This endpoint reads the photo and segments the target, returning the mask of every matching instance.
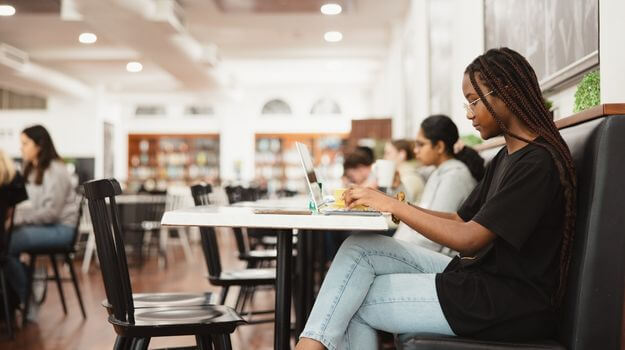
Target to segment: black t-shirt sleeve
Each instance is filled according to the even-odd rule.
[[[513,246],[519,251],[526,240],[534,231],[541,218],[545,213],[559,191],[560,184],[557,170],[550,156],[545,152],[536,152],[515,163],[508,170],[495,194],[483,204],[472,220],[487,228]]]
[[[476,214],[479,210],[481,206],[482,202],[482,189],[484,186],[484,180],[480,181],[460,207],[457,212],[458,216],[464,221],[467,222],[471,220]]]

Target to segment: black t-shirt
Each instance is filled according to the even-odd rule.
[[[551,301],[558,284],[560,246],[563,229],[564,201],[563,190],[555,163],[547,149],[537,145],[529,144],[509,156],[505,147],[498,153],[489,165],[483,178],[458,211],[458,215],[465,221],[473,220],[492,231],[497,236],[491,244],[477,253],[475,259],[455,257],[443,272],[436,276],[436,287],[442,309],[455,334],[482,339],[501,340],[530,340],[550,337],[555,333],[556,313]],[[540,137],[535,141],[545,144]]]

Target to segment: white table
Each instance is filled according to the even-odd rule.
[[[291,215],[257,214],[253,213],[254,208],[267,208],[267,202],[258,201],[257,205],[247,204],[235,206],[205,206],[181,209],[165,212],[161,221],[161,225],[182,226],[237,227],[289,229],[295,232],[300,229],[305,230],[313,230],[334,231],[338,230],[361,231],[379,231],[388,229],[387,221],[384,216],[308,215]],[[290,349],[290,329],[291,287],[290,283],[292,254],[293,234],[278,234],[277,251],[277,267],[276,304],[274,343],[274,349]],[[278,207],[285,208],[302,209],[301,205],[295,207],[286,200],[271,202]]]

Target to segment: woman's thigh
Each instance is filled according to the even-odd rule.
[[[443,254],[426,249],[410,243],[400,241],[390,237],[383,236],[378,234],[363,233],[359,233],[350,236],[342,245],[333,265],[337,263],[344,265],[350,265],[344,259],[360,260],[364,258],[370,265],[373,269],[376,276],[378,275],[402,273],[435,273],[442,272],[449,263],[451,258]]]
[[[376,277],[356,315],[360,320],[375,329],[398,334],[419,332],[449,335],[454,335],[441,309],[436,290],[435,281],[436,274],[389,274]]]
[[[73,227],[62,225],[24,225],[26,226],[21,226],[14,231],[11,237],[9,252],[13,255],[26,251],[38,249],[64,247],[71,243],[73,236]]]

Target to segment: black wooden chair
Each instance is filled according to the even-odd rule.
[[[27,297],[25,305],[25,314],[27,314],[30,307],[31,297],[33,290],[34,273],[37,259],[40,256],[47,255],[53,268],[54,276],[44,278],[43,284],[50,280],[55,280],[58,289],[64,314],[67,315],[67,309],[66,302],[63,290],[62,283],[65,279],[61,277],[59,270],[57,257],[63,257],[63,262],[67,264],[70,274],[72,283],[74,287],[79,303],[83,319],[87,318],[77,277],[73,264],[73,258],[76,252],[75,248],[77,238],[79,234],[79,229],[83,211],[84,197],[81,193],[78,202],[79,207],[77,221],[74,230],[73,238],[70,244],[64,247],[49,249],[51,248],[25,251],[30,256],[29,263],[27,267],[28,279],[28,284]],[[28,319],[24,317],[23,321],[25,325]],[[44,295],[40,301],[43,302]]]
[[[11,304],[10,295],[10,291],[7,285],[4,269],[7,263],[8,251],[12,232],[13,222],[14,206],[4,201],[0,201],[0,292],[2,296],[4,315],[8,338],[13,339],[12,318],[12,314],[13,310]],[[5,224],[9,225],[5,230]]]
[[[256,287],[267,287],[274,288],[276,281],[276,272],[275,268],[249,268],[237,270],[222,270],[219,252],[217,237],[214,228],[210,227],[200,227],[201,242],[205,259],[207,265],[209,282],[213,285],[222,287],[219,304],[224,304],[231,286],[237,286],[242,287],[236,302],[235,309],[242,314],[248,314],[253,315],[274,313],[274,310],[253,311],[245,312],[245,306],[247,302],[253,298],[254,291]],[[212,190],[211,185],[198,185],[191,186],[191,192],[196,206],[206,205],[210,205],[209,195]],[[251,324],[265,322],[272,322],[274,319],[263,319],[259,320],[247,320]]]
[[[113,349],[147,349],[152,337],[192,335],[196,338],[198,348],[203,350],[214,349],[231,349],[230,336],[237,326],[246,323],[233,309],[221,305],[150,307],[136,307],[134,301],[123,239],[115,196],[121,194],[119,183],[113,179],[88,181],[84,185],[95,234],[98,257],[100,261],[103,280],[108,303],[109,320],[118,336]]]

